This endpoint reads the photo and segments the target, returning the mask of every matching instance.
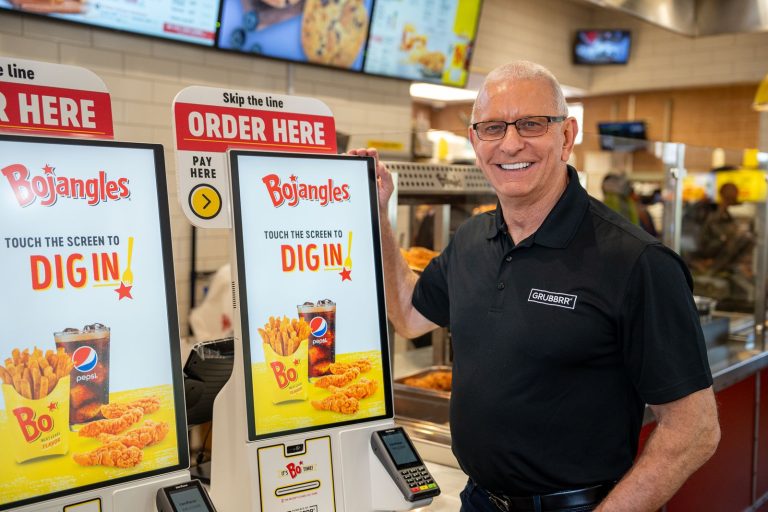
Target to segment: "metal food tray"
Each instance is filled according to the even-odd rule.
[[[407,378],[422,377],[437,371],[452,371],[451,366],[432,366],[395,380],[393,384],[395,399],[395,414],[399,417],[410,418],[445,425],[449,424],[449,404],[451,392],[413,386],[403,383]]]

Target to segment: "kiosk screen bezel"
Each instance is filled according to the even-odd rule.
[[[394,418],[394,411],[391,378],[389,366],[389,348],[384,290],[378,209],[377,182],[373,158],[355,156],[299,153],[295,154],[254,151],[229,150],[230,177],[237,269],[236,276],[239,299],[241,339],[243,351],[248,439],[252,441],[320,430],[390,418]],[[379,323],[379,335],[382,364],[385,411],[383,415],[322,424],[299,428],[276,431],[260,434],[256,432],[255,411],[251,365],[251,333],[256,333],[256,326],[250,326],[249,322],[245,256],[244,251],[244,237],[242,225],[242,200],[240,186],[240,159],[256,157],[294,159],[335,160],[358,160],[366,162],[371,226],[372,232],[377,304]]]

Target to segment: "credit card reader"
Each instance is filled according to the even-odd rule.
[[[158,489],[156,497],[156,504],[158,512],[217,512],[207,492],[199,480],[193,480],[191,481]]]
[[[371,443],[373,451],[386,469],[401,491],[406,500],[411,502],[440,495],[439,488],[416,451],[407,434],[401,426],[387,429],[376,431],[371,435]]]

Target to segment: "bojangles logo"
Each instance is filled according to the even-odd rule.
[[[301,200],[310,201],[318,201],[322,207],[331,203],[347,201],[350,199],[349,184],[336,185],[332,179],[328,179],[326,183],[318,184],[310,184],[300,183],[296,175],[291,175],[289,182],[283,183],[278,175],[270,174],[262,178],[274,207],[279,207],[284,204],[293,207],[297,206]]]
[[[128,178],[123,177],[116,180],[108,180],[106,171],[99,171],[98,176],[90,179],[71,178],[56,176],[54,172],[55,168],[47,164],[42,168],[44,174],[30,177],[30,171],[22,164],[13,164],[0,169],[0,173],[7,179],[20,206],[25,207],[34,203],[36,199],[40,199],[40,206],[50,206],[56,203],[60,197],[72,199],[81,199],[86,201],[88,205],[94,206],[102,202],[115,201],[129,197]]]

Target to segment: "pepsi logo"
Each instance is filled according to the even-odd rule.
[[[98,363],[98,357],[97,353],[93,348],[86,346],[79,347],[73,352],[72,357],[74,368],[80,372],[89,372],[93,370]]]
[[[316,338],[320,338],[324,336],[327,332],[328,328],[326,320],[320,316],[316,316],[311,319],[309,323],[310,330],[312,335]]]

